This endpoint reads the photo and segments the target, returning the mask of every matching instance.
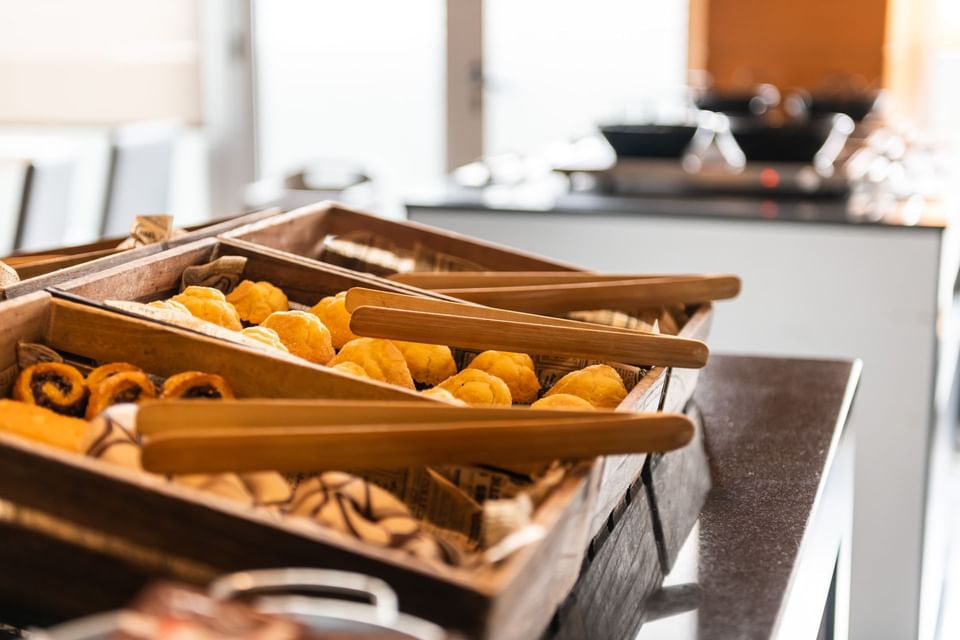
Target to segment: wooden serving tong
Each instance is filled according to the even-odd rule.
[[[379,467],[392,468],[452,463],[521,463],[545,460],[587,458],[602,455],[669,451],[684,446],[693,438],[694,428],[689,418],[678,414],[640,414],[606,411],[564,411],[517,408],[474,408],[395,402],[307,401],[253,401],[206,403],[191,401],[146,401],[139,407],[137,424],[144,441],[142,459],[145,470],[161,473],[210,473],[272,470],[287,472]]]
[[[398,282],[413,285],[471,302],[507,309],[539,313],[556,313],[584,310],[607,309],[637,309],[674,304],[690,304],[730,298],[739,294],[741,283],[738,277],[730,275],[660,275],[604,274],[569,272],[470,272],[396,274],[390,277]]]
[[[347,292],[346,307],[352,313],[350,328],[356,335],[454,346],[470,349],[493,349],[516,352],[586,358],[649,365],[700,368],[706,364],[709,354],[707,346],[701,341],[516,312],[359,288]]]

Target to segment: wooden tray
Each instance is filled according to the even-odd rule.
[[[63,284],[58,289],[97,302],[114,299],[146,302],[168,297],[178,291],[181,275],[186,267],[206,263],[223,256],[242,256],[248,259],[244,278],[269,281],[284,290],[292,301],[311,306],[323,297],[356,286],[433,295],[427,292],[379,278],[311,260],[299,260],[288,254],[225,237],[219,243],[209,239],[150,256],[98,273],[91,274]],[[681,412],[695,385],[698,370],[672,370],[656,366],[641,379],[621,404],[620,410],[649,411],[667,410]],[[591,517],[590,530],[595,532],[601,528],[614,507],[622,498],[627,487],[638,479],[647,459],[641,454],[606,457],[596,510]],[[697,310],[682,329],[680,335],[701,340],[706,338],[712,317],[711,306],[705,305]],[[671,409],[664,408],[669,399]]]
[[[578,267],[414,222],[389,220],[367,214],[330,202],[322,202],[231,230],[224,237],[283,252],[314,263],[322,254],[327,237],[361,233],[376,234],[405,251],[438,254],[469,262],[490,271],[576,271]],[[689,461],[687,456],[702,458],[702,454],[686,453],[687,449],[666,455],[658,464],[659,473],[665,476],[673,472],[673,464],[684,465],[685,470],[698,463],[697,479],[688,486],[676,486],[668,506],[658,510],[656,503],[651,505],[657,529],[669,532],[669,538],[683,540],[691,529],[709,488],[709,473],[705,464]],[[646,411],[683,411],[695,388],[699,371],[656,367],[646,375],[619,407],[623,410]],[[598,533],[605,527],[610,515],[639,478],[647,461],[645,456],[614,456],[606,458],[596,508],[591,518],[591,531]],[[708,304],[698,307],[678,335],[706,341],[712,321],[712,306]],[[664,568],[669,568],[675,556],[675,545],[670,544],[664,559]],[[352,269],[364,270],[366,264],[362,259],[349,262]],[[373,271],[381,275],[389,275],[389,270],[373,267]]]
[[[55,248],[11,255],[0,259],[16,270],[21,282],[5,287],[0,287],[0,300],[27,294],[85,274],[100,271],[139,258],[158,253],[165,249],[219,235],[239,226],[243,226],[279,213],[279,209],[267,209],[247,214],[187,227],[187,233],[172,240],[133,249],[121,249],[117,247],[125,238],[110,238],[87,244]]]
[[[305,527],[140,473],[0,434],[0,530],[10,530],[17,545],[4,545],[0,553],[0,592],[4,597],[0,610],[32,618],[24,622],[50,622],[90,612],[90,608],[117,607],[129,600],[132,589],[150,577],[167,576],[201,584],[226,571],[283,566],[312,566],[359,571],[384,578],[399,592],[402,609],[483,638],[531,638],[539,635],[576,580],[589,533],[585,525],[596,495],[601,461],[587,461],[575,466],[535,512],[533,522],[544,536],[512,554],[500,564],[471,569],[428,565],[403,554],[346,539],[318,527]],[[98,361],[127,360],[161,376],[192,368],[217,372],[231,381],[239,396],[326,397],[325,376],[342,377],[312,364],[298,365],[259,351],[39,293],[0,304],[0,379],[6,381],[0,392],[6,392],[17,370],[17,342],[38,342],[63,352]],[[390,386],[352,379],[353,397],[389,399],[420,397]]]
[[[321,257],[326,237],[365,232],[385,238],[398,247],[412,252],[420,248],[473,263],[489,270],[510,271],[562,271],[581,270],[574,266],[503,246],[413,222],[391,220],[354,210],[334,202],[322,202],[227,231],[224,236],[278,249],[303,257],[315,259]],[[345,265],[357,270],[362,270],[362,262]],[[376,275],[387,275],[390,270],[383,270]]]

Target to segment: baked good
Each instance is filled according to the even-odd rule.
[[[274,312],[263,321],[262,326],[273,330],[279,335],[280,339],[291,353],[314,363],[325,364],[331,360],[335,354],[329,329],[314,314],[295,310],[283,312]]]
[[[189,309],[181,303],[172,299],[162,300],[149,302],[146,306],[150,307],[175,312],[188,315],[192,315]]]
[[[230,385],[225,379],[218,375],[199,372],[183,372],[170,377],[164,382],[160,398],[167,399],[233,399],[235,395]]]
[[[596,408],[614,409],[626,398],[628,393],[620,376],[614,368],[604,364],[597,364],[569,373],[561,378],[544,396],[548,397],[557,394],[568,394],[577,396],[587,401]]]
[[[86,412],[87,420],[91,420],[111,405],[126,403],[136,403],[144,399],[156,398],[156,388],[148,376],[141,372],[130,371],[114,374],[90,389],[90,395]]]
[[[222,292],[214,288],[198,286],[189,286],[181,293],[170,299],[186,307],[193,316],[231,330],[239,331],[243,328],[236,308],[228,302]]]
[[[81,419],[60,415],[44,407],[17,401],[0,399],[0,432],[9,433],[69,451],[81,453],[88,428],[88,423]]]
[[[230,473],[210,474],[184,474],[173,477],[175,483],[204,491],[251,506],[277,506],[287,503],[293,495],[290,485],[278,472],[258,472],[241,474]]]
[[[124,362],[117,362],[100,366],[92,370],[86,377],[86,383],[89,388],[95,387],[105,380],[119,373],[130,372],[143,372],[140,368],[132,364]]]
[[[535,370],[532,358],[526,354],[489,350],[479,354],[468,365],[467,369],[479,369],[499,378],[505,382],[510,390],[513,402],[524,404],[528,404],[536,400],[540,390],[540,383]]]
[[[237,502],[252,506],[254,505],[254,498],[237,474],[231,473],[222,473],[218,474],[187,474],[177,475],[172,478],[174,483],[211,493]]]
[[[332,366],[331,368],[356,377],[365,378],[369,379],[370,377],[362,366],[351,361],[344,361]]]
[[[304,517],[343,534],[375,545],[405,550],[419,557],[438,559],[444,556],[443,550],[436,541],[421,530],[420,524],[402,501],[384,489],[362,479],[343,472],[330,471],[309,479],[299,485],[287,510],[288,514]]]
[[[456,405],[465,406],[465,403],[455,397],[447,390],[439,387],[434,387],[434,388],[423,390],[421,393],[426,396]]]
[[[335,366],[343,362],[352,362],[362,367],[370,378],[411,389],[415,388],[409,369],[403,356],[398,347],[388,340],[371,338],[357,338],[345,344],[338,354],[329,362],[330,366]]]
[[[250,280],[244,280],[226,296],[226,300],[234,306],[241,320],[260,325],[272,312],[289,310],[288,298],[282,290],[270,283],[265,281],[254,282]]]
[[[310,311],[318,317],[331,332],[333,346],[339,350],[348,342],[358,337],[350,329],[351,314],[346,308],[346,292],[341,292],[333,296],[329,296],[320,300]]]
[[[13,399],[47,408],[62,415],[81,417],[85,414],[89,392],[84,377],[75,367],[61,363],[44,362],[30,366],[21,371],[15,383],[13,391]]]
[[[438,387],[449,392],[455,398],[473,406],[509,406],[513,403],[509,387],[504,381],[481,370],[468,368],[442,382]]]
[[[136,409],[132,404],[110,406],[91,422],[83,441],[82,450],[87,456],[106,461],[121,466],[138,470],[142,469],[141,460],[141,448],[135,436],[136,422]]]
[[[580,410],[594,410],[595,408],[590,402],[578,396],[566,393],[557,393],[545,397],[538,400],[531,405],[531,408],[538,409]]]
[[[243,336],[257,342],[261,345],[287,353],[290,352],[281,340],[279,334],[272,329],[262,326],[246,327],[240,332]]]
[[[134,607],[110,618],[116,629],[109,633],[95,635],[112,640],[398,640],[411,637],[400,633],[374,631],[355,633],[348,629],[314,629],[307,623],[288,616],[260,613],[254,604],[238,600],[226,600],[213,597],[193,587],[161,581],[151,583],[137,599]]]
[[[458,372],[450,348],[444,345],[439,345],[399,341],[392,341],[402,353],[415,382],[421,385],[434,386]]]

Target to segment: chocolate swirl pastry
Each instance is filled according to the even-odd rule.
[[[133,372],[143,372],[140,368],[132,364],[123,362],[114,363],[103,365],[92,370],[87,376],[87,386],[92,389],[111,377],[120,373]]]
[[[83,449],[87,456],[107,461],[117,465],[138,470],[142,468],[140,446],[135,435],[136,409],[132,405],[112,406],[99,415],[90,423]]]
[[[287,502],[291,495],[290,484],[277,472],[259,472],[243,474],[226,473],[216,474],[185,474],[174,476],[173,481],[177,484],[197,489],[250,506],[275,507]]]
[[[297,488],[286,512],[291,515],[306,517],[317,523],[368,543],[390,548],[401,549],[423,559],[440,560],[451,564],[455,554],[452,549],[446,549],[435,539],[422,530],[420,524],[410,513],[405,504],[389,492],[360,478],[341,472],[326,472],[301,483]]]
[[[148,376],[141,372],[129,371],[115,374],[95,386],[90,386],[90,394],[86,414],[87,419],[91,420],[112,404],[136,403],[144,399],[156,398],[156,388]]]
[[[25,368],[18,377],[13,390],[13,398],[19,401],[44,407],[62,415],[77,417],[83,417],[87,406],[89,392],[83,376],[75,367],[61,363],[40,363]]]
[[[235,395],[232,389],[225,379],[218,375],[198,372],[184,372],[170,377],[164,383],[160,398],[167,399],[233,399]]]

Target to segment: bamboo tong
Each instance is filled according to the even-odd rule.
[[[428,273],[395,274],[392,279],[398,282],[423,288],[471,302],[508,309],[539,313],[556,313],[572,311],[600,309],[637,309],[674,304],[692,304],[735,297],[740,292],[740,278],[730,275],[662,275],[604,274],[569,272],[470,272]]]
[[[647,365],[699,368],[706,364],[709,353],[707,346],[700,341],[517,312],[360,288],[348,290],[345,306],[352,313],[350,328],[356,335],[455,346],[468,349],[487,349],[624,362]]]
[[[545,460],[591,458],[599,455],[662,452],[680,448],[691,440],[695,429],[688,418],[674,413],[638,414],[606,411],[562,411],[515,408],[470,408],[412,403],[332,401],[234,401],[211,403],[188,401],[146,402],[139,407],[138,431],[144,438],[143,467],[156,473],[210,473],[272,470],[294,472],[377,467],[392,468],[453,463],[525,463]]]

